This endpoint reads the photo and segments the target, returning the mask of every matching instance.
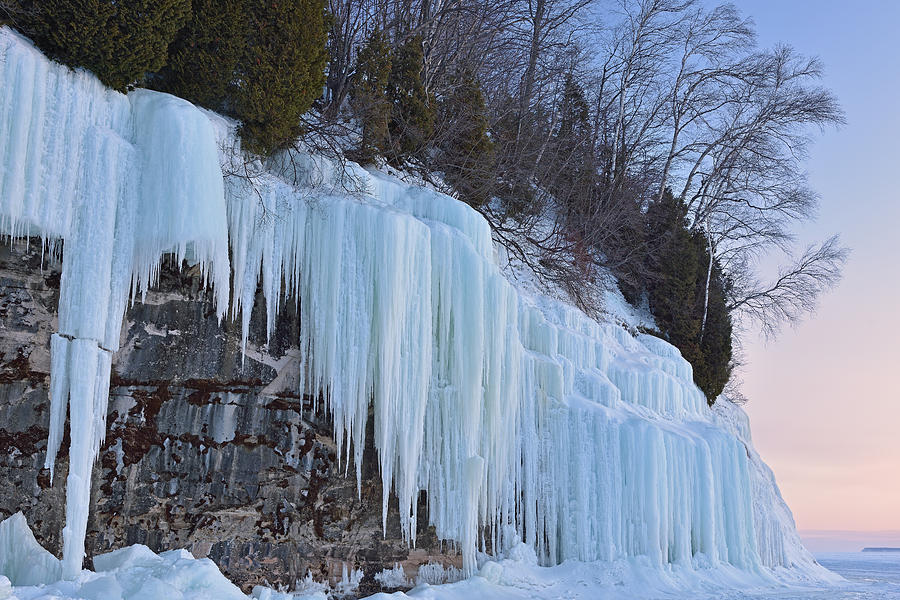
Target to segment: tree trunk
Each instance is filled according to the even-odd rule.
[[[519,134],[521,134],[522,124],[531,102],[533,91],[537,61],[540,50],[540,41],[543,25],[546,0],[536,0],[535,10],[532,22],[532,33],[527,66],[523,80],[523,87],[520,95],[519,118]]]
[[[700,340],[702,341],[705,332],[705,328],[707,320],[709,296],[709,289],[711,278],[711,274],[713,266],[713,247],[710,232],[708,218],[705,223],[705,229],[708,246],[709,259],[704,294],[704,298],[703,315],[701,325]]]

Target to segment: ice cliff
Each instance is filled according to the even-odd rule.
[[[344,170],[323,159],[297,152],[284,153],[263,167],[243,164],[232,122],[168,95],[138,89],[126,96],[106,89],[90,74],[50,63],[27,41],[4,27],[0,32],[0,230],[7,237],[39,236],[49,251],[63,251],[58,331],[51,341],[51,416],[47,463],[52,468],[68,412],[71,437],[62,575],[72,578],[82,569],[92,466],[104,434],[112,355],[118,348],[124,309],[155,283],[161,259],[196,264],[215,293],[219,317],[239,320],[246,340],[255,294],[262,289],[269,332],[287,298],[300,308],[301,391],[321,398],[334,418],[334,436],[346,467],[360,472],[369,411],[374,410],[374,439],[383,486],[384,514],[394,491],[405,537],[415,545],[418,493],[427,492],[428,518],[440,537],[460,544],[467,573],[475,570],[476,549],[500,551],[523,539],[545,564],[643,557],[654,567],[731,565],[749,571],[785,567],[813,569],[768,469],[753,451],[745,416],[726,402],[712,412],[693,383],[690,365],[665,341],[592,320],[570,305],[519,291],[498,266],[488,224],[471,208],[442,194],[351,165]]]

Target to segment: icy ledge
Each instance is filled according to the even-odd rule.
[[[75,579],[81,575],[92,463],[104,433],[110,369],[126,304],[153,284],[164,253],[196,262],[214,289],[219,314],[242,320],[245,344],[254,294],[262,285],[269,331],[286,296],[294,299],[301,316],[302,392],[322,396],[333,416],[339,453],[359,473],[367,417],[372,407],[386,510],[393,490],[407,541],[415,544],[417,494],[427,491],[428,517],[439,535],[460,545],[466,574],[476,572],[478,549],[504,553],[524,541],[542,565],[572,560],[612,563],[635,560],[653,569],[727,567],[762,576],[782,567],[809,574],[821,573],[800,543],[771,475],[752,450],[738,408],[708,409],[687,362],[667,342],[592,320],[569,305],[518,291],[503,275],[495,259],[489,226],[474,210],[451,198],[351,164],[344,171],[321,159],[294,151],[245,170],[232,123],[171,96],[142,90],[124,96],[103,88],[91,75],[52,64],[22,38],[3,27],[0,36],[0,231],[10,236],[39,235],[49,248],[64,243],[58,334],[52,338],[51,417],[47,464],[52,468],[68,409],[71,435],[62,577]]]

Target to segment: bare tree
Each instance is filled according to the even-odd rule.
[[[817,200],[802,169],[811,129],[839,123],[844,119],[834,96],[820,85],[822,65],[785,47],[758,51],[751,22],[730,5],[708,8],[697,0],[615,0],[611,8],[591,0],[329,0],[334,22],[329,42],[328,103],[330,113],[338,114],[353,73],[356,50],[374,27],[386,31],[395,47],[414,36],[422,39],[424,81],[429,93],[439,100],[453,94],[457,73],[471,72],[482,85],[494,154],[477,177],[491,182],[500,201],[480,207],[499,240],[548,279],[570,290],[574,298],[586,296],[575,288],[590,285],[599,264],[622,276],[651,277],[642,266],[663,242],[643,235],[642,214],[670,188],[687,206],[688,224],[707,244],[706,293],[716,264],[731,283],[730,309],[756,318],[769,333],[777,330],[777,323],[794,321],[815,305],[815,297],[835,282],[847,252],[833,239],[808,250],[770,286],[760,285],[751,267],[770,249],[790,250],[795,224],[813,215]],[[573,82],[583,92],[585,120],[576,133],[566,129],[566,86]],[[439,149],[453,128],[437,123],[431,145]],[[430,171],[426,150],[421,170]]]
[[[739,282],[732,291],[728,306],[729,311],[740,311],[760,326],[761,330],[768,336],[775,335],[783,323],[796,323],[807,314],[815,311],[820,295],[835,285],[840,278],[841,270],[850,252],[841,246],[838,236],[834,236],[819,245],[810,245],[792,264],[781,268],[776,279],[769,283],[762,283],[749,271],[742,275],[741,269],[748,269],[745,264],[733,272]]]
[[[329,59],[326,83],[326,112],[331,116],[336,115],[347,96],[354,67],[355,53],[367,34],[372,18],[370,3],[358,0],[329,0],[329,12],[331,16],[331,27],[328,41]]]
[[[694,144],[696,158],[686,178],[682,194],[687,201],[693,225],[706,231],[710,252],[709,274],[715,255],[727,270],[729,265],[748,264],[749,260],[772,247],[787,248],[792,240],[790,228],[797,221],[810,217],[816,205],[816,195],[809,187],[800,166],[808,145],[807,127],[841,123],[843,116],[831,92],[813,85],[821,76],[821,65],[817,60],[800,58],[789,47],[779,47],[772,52],[751,55],[735,68],[736,78],[728,86],[730,98],[726,96],[722,110],[712,114],[699,143]],[[737,285],[743,285],[739,278],[747,276],[747,269],[734,269],[731,276]]]
[[[31,33],[25,30],[29,18],[35,15],[36,7],[31,3],[27,3],[15,0],[0,0],[0,25],[7,24],[18,29],[27,36]]]
[[[753,48],[754,34],[747,20],[741,17],[733,6],[725,5],[708,12],[692,6],[689,15],[681,23],[676,38],[680,48],[674,76],[666,97],[667,124],[671,130],[671,139],[660,177],[658,198],[662,198],[670,172],[686,155],[690,155],[695,147],[693,137],[683,143],[681,134],[690,134],[692,128],[703,127],[704,120],[737,100],[728,92],[730,85],[746,77],[746,66],[741,64],[741,54]]]

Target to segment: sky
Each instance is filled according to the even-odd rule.
[[[804,54],[820,56],[827,70],[823,83],[836,93],[846,113],[847,124],[816,137],[807,165],[812,185],[822,196],[818,219],[797,231],[800,243],[809,243],[839,232],[852,251],[839,287],[823,298],[817,313],[795,328],[784,330],[774,342],[750,335],[744,341],[747,363],[742,376],[755,444],[773,470],[808,548],[814,551],[852,551],[866,545],[900,545],[900,313],[900,139],[900,4],[893,0],[735,0],[737,7],[755,21],[761,47],[785,41]]]

